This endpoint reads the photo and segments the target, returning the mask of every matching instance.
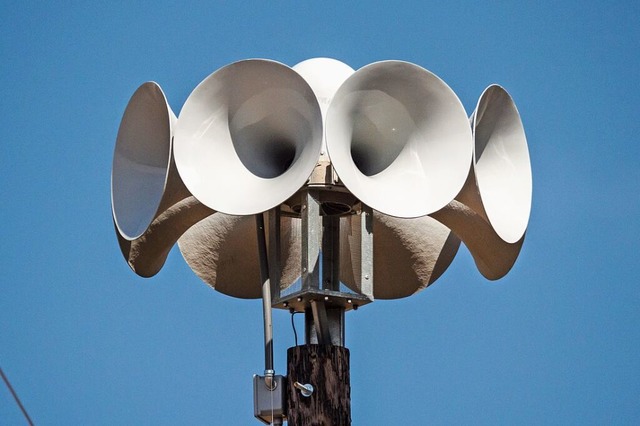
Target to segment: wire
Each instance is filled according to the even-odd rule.
[[[5,375],[1,368],[0,369],[0,374],[6,385],[10,391],[15,400],[22,412],[27,421],[30,426],[33,426],[33,423],[26,410],[22,404],[18,396],[11,385],[8,379]]]
[[[270,393],[271,399],[271,423],[273,424],[275,419],[274,418],[274,398],[273,393],[274,395],[274,391],[273,389],[268,393]],[[275,374],[272,378],[272,380],[276,381]]]
[[[291,322],[293,330],[295,342],[295,346],[298,346],[298,338],[297,334],[294,319],[294,315],[298,312],[295,312],[292,308],[291,313]]]

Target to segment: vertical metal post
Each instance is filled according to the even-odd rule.
[[[320,222],[320,205],[311,190],[305,192],[301,211],[302,233],[302,265],[301,263],[302,290],[319,289],[319,284],[320,272],[321,266],[320,262],[322,234],[322,228]]]
[[[263,214],[255,214],[256,222],[257,236],[260,265],[260,272],[262,283],[262,297],[263,305],[264,327],[265,349],[265,378],[273,378],[274,373],[273,352],[273,334],[271,300],[271,292],[269,276],[269,268],[266,241],[264,219]],[[268,380],[266,386],[271,386]]]
[[[281,247],[281,208],[278,206],[269,211],[268,222],[269,231],[268,252],[268,261],[269,278],[271,285],[271,300],[279,298],[281,287],[281,266],[282,261],[281,256],[282,252]]]
[[[371,208],[363,204],[360,216],[360,275],[360,293],[366,296],[373,301],[373,284],[374,280],[373,273],[373,212]]]
[[[308,191],[304,200],[301,214],[302,218],[302,283],[303,289],[327,290],[340,291],[340,220],[338,216],[321,215],[320,204],[314,192]],[[329,307],[323,299],[311,300],[310,307],[305,313],[305,340],[307,344],[318,344],[344,346],[344,309],[339,307]]]

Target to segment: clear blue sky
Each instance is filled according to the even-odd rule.
[[[534,181],[533,207],[527,239],[515,268],[502,280],[488,283],[477,271],[466,249],[462,248],[448,272],[430,288],[408,299],[377,302],[347,315],[347,342],[352,358],[352,413],[355,425],[490,424],[638,424],[640,420],[640,292],[638,242],[640,234],[640,84],[640,2],[537,1],[521,7],[512,2],[349,2],[198,2],[1,2],[0,7],[0,121],[3,137],[0,147],[1,236],[0,241],[0,363],[36,424],[254,424],[251,376],[263,369],[261,302],[232,299],[210,289],[189,270],[176,247],[158,276],[145,280],[131,273],[118,250],[110,213],[110,176],[113,147],[121,115],[131,94],[143,81],[154,80],[162,86],[176,114],[191,91],[209,73],[236,60],[259,57],[294,64],[311,57],[331,56],[357,68],[383,58],[408,60],[435,72],[453,88],[470,114],[482,90],[491,83],[501,83],[515,98],[528,136]],[[294,343],[288,313],[275,312],[276,369],[284,374],[286,349]],[[21,415],[4,386],[0,386],[0,425],[22,424]]]

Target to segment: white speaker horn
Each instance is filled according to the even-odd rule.
[[[367,205],[384,214],[401,218],[420,217],[439,210],[452,200],[462,187],[467,176],[472,155],[472,136],[465,110],[454,92],[437,76],[414,64],[398,61],[384,61],[368,65],[358,70],[345,81],[334,96],[327,113],[326,128],[327,149],[335,171],[348,190]]]
[[[354,73],[353,69],[343,62],[330,58],[319,57],[308,59],[297,64],[292,68],[297,72],[305,79],[314,92],[319,104],[324,122],[326,122],[326,114],[336,92],[346,79]],[[323,137],[323,145],[321,151],[321,159],[326,156],[326,142]]]
[[[184,186],[175,166],[172,151],[172,130],[176,120],[160,87],[155,82],[148,82],[141,85],[132,96],[125,110],[118,132],[112,165],[111,186],[112,214],[120,248],[131,269],[140,276],[147,277],[155,275],[162,267],[171,248],[187,228],[215,212],[197,201]]]
[[[187,189],[201,202],[214,210],[233,215],[248,215],[263,212],[282,203],[304,185],[316,165],[322,145],[322,114],[313,91],[302,77],[288,66],[269,60],[254,59],[236,62],[219,69],[204,80],[193,90],[181,110],[174,137],[175,162]]]
[[[510,270],[518,256],[525,236],[531,208],[532,188],[531,169],[527,143],[521,119],[514,102],[506,90],[497,85],[490,85],[483,93],[471,118],[474,138],[474,160],[464,187],[453,202],[431,216],[452,229],[468,247],[481,273],[490,280],[500,279]]]

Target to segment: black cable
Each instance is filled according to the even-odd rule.
[[[27,412],[10,383],[8,379],[3,372],[1,368],[0,369],[0,375],[13,396],[15,400],[22,412],[27,421],[30,426],[33,426],[33,423]]]
[[[294,320],[294,316],[296,313],[292,308],[291,310],[291,322],[294,334],[295,344],[295,346],[298,346],[298,339],[295,324]]]

